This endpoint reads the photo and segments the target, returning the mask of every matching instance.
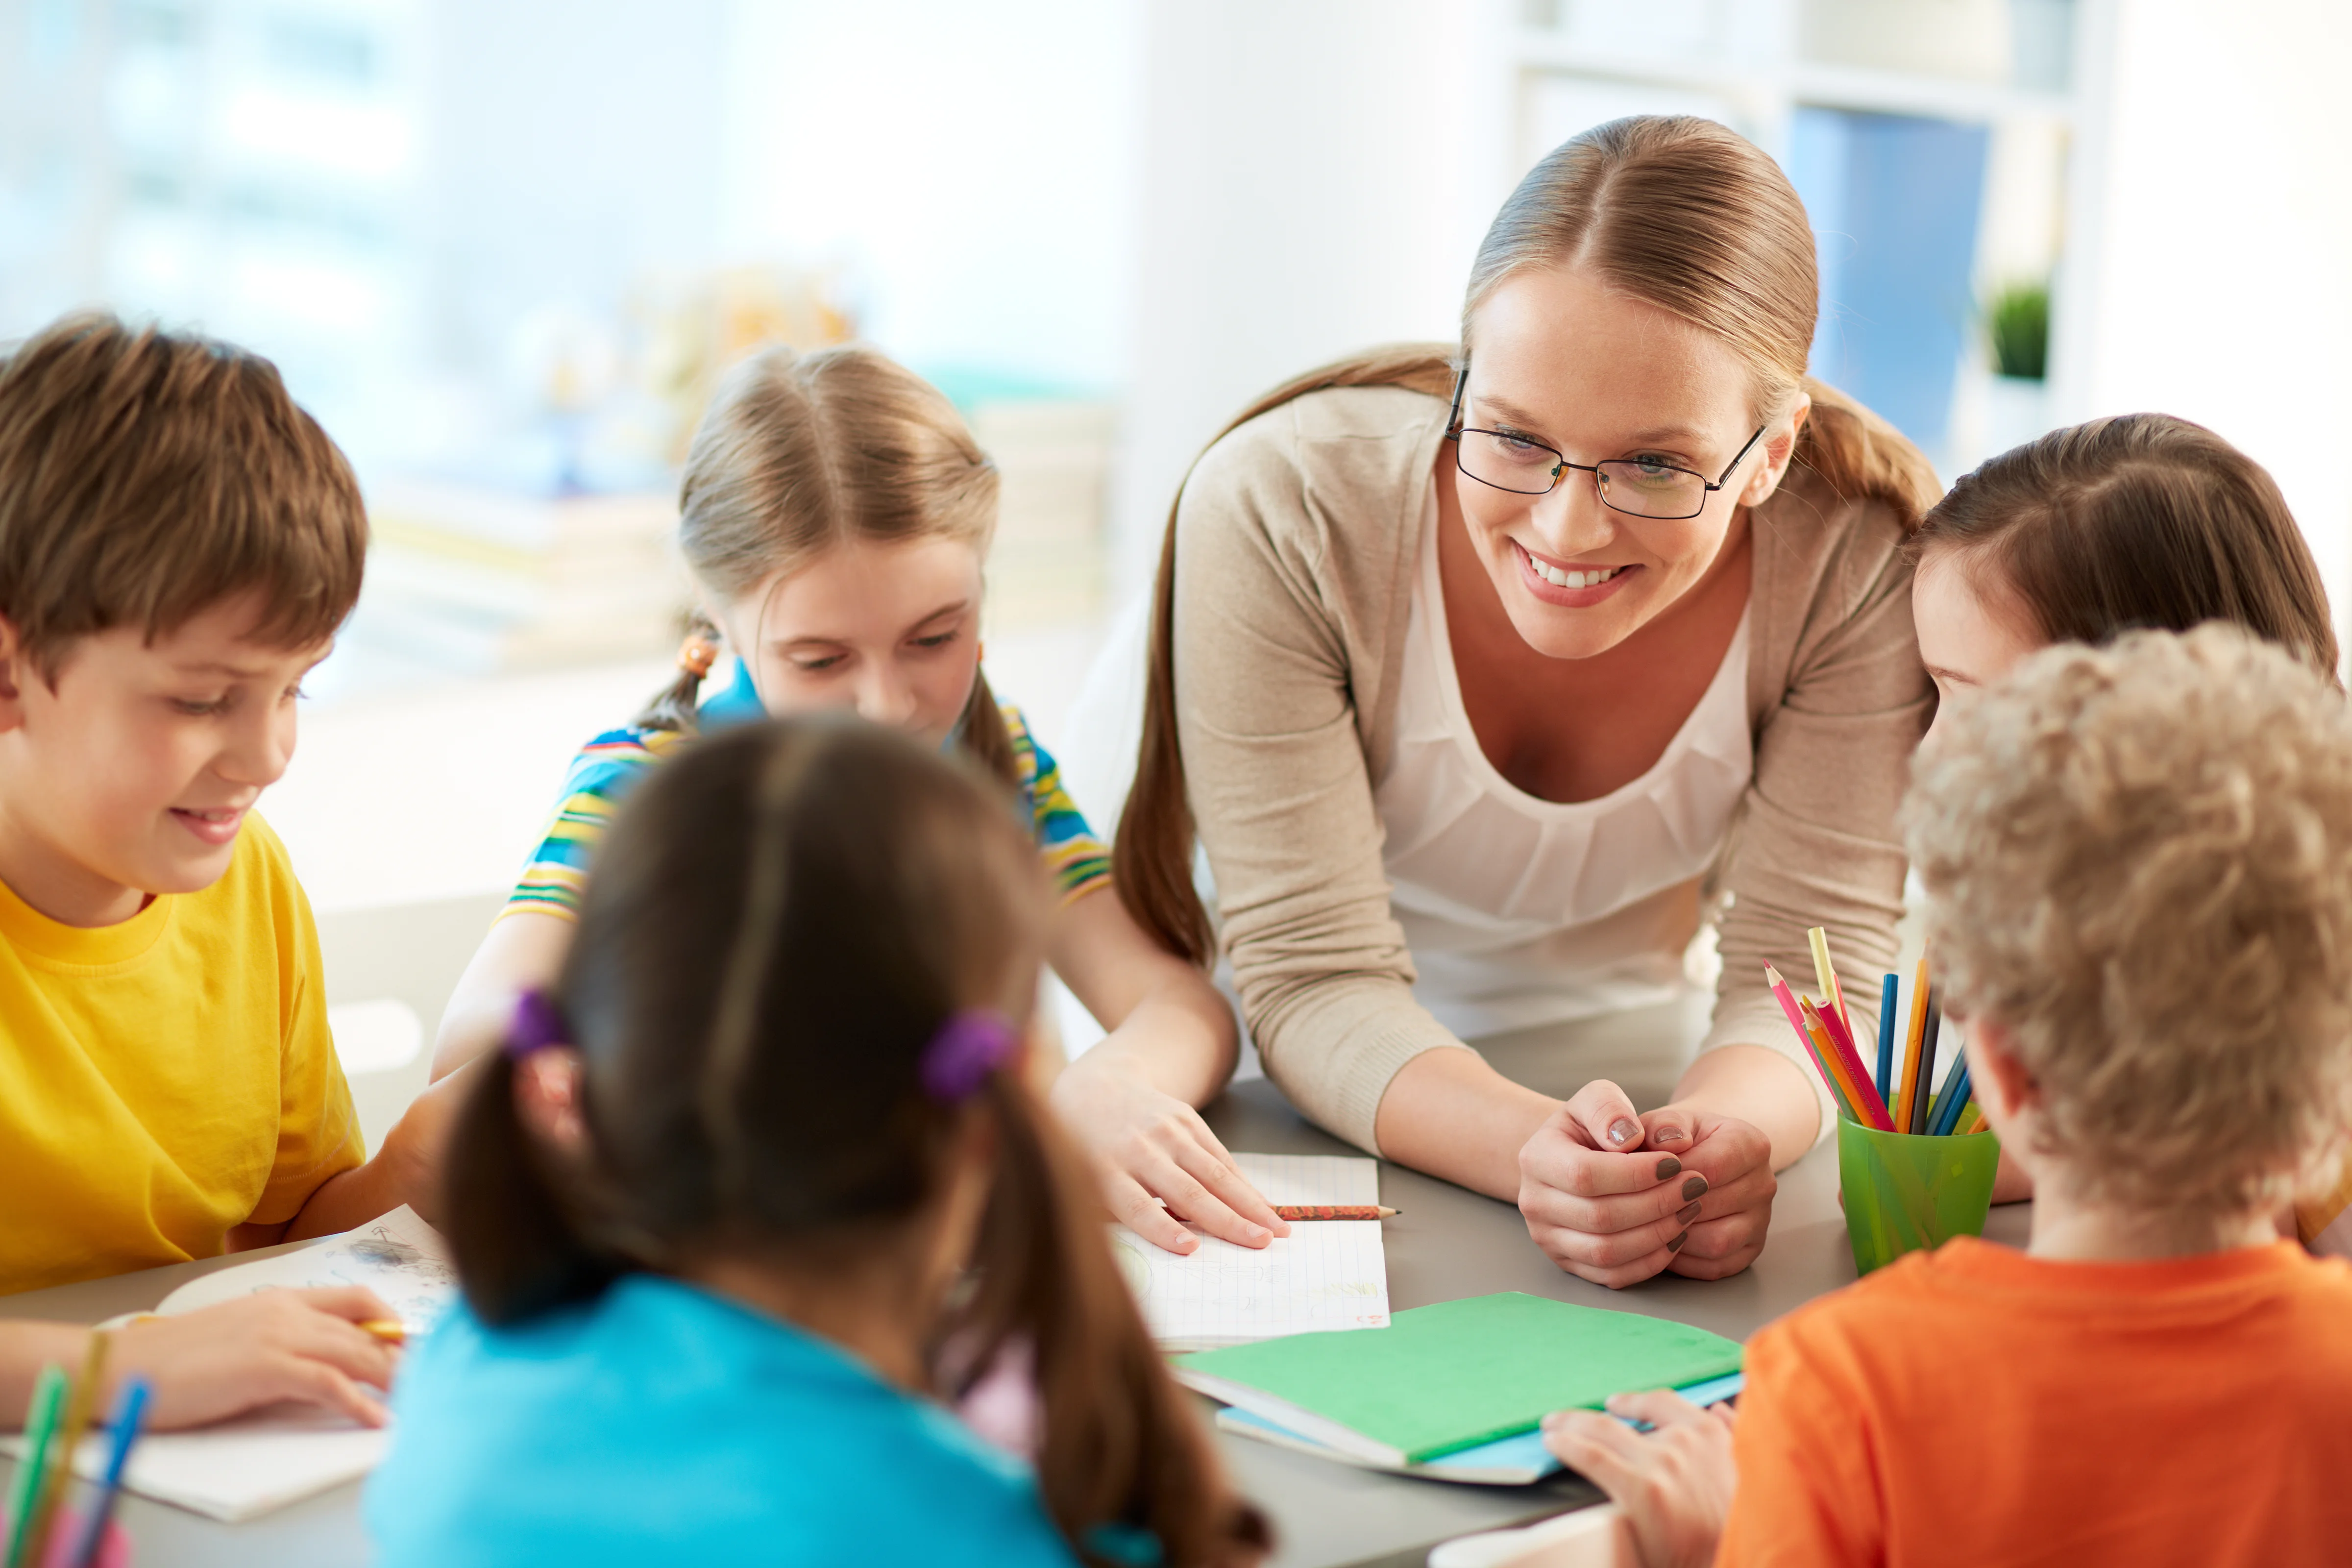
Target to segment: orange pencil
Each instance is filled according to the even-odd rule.
[[[1861,1121],[1860,1114],[1840,1088],[1839,1081],[1809,1030],[1797,1001],[1776,969],[1768,963],[1765,967],[1769,987],[1782,1008],[1791,1026],[1840,1108],[1852,1119]]]
[[[1852,1110],[1855,1120],[1864,1125],[1876,1127],[1879,1120],[1874,1117],[1857,1089],[1853,1078],[1843,1063],[1820,1012],[1809,998],[1799,996],[1799,1004],[1805,1026],[1824,1064],[1831,1071],[1839,1092]]]
[[[1920,1091],[1921,1058],[1927,1021],[1929,987],[1927,956],[1922,955],[1915,980],[1903,1068],[1897,1096],[1898,1106],[1890,1110],[1897,1128],[1907,1132],[1913,1124],[1916,1099]]]
[[[1885,1130],[1895,1131],[1890,1113],[1876,1090],[1871,1072],[1861,1057],[1847,1026],[1834,1013],[1823,1008],[1818,1015],[1837,1053],[1839,1062],[1845,1074],[1855,1085],[1858,1107],[1865,1113],[1859,1119],[1874,1124],[1885,1122]]]

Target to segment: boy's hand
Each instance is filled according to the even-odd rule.
[[[1702,1410],[1669,1390],[1614,1396],[1608,1403],[1609,1415],[1584,1410],[1556,1412],[1543,1420],[1544,1445],[1565,1464],[1601,1488],[1627,1516],[1643,1568],[1703,1568],[1713,1562],[1737,1482],[1731,1439],[1736,1415],[1727,1404]],[[1624,1425],[1618,1417],[1649,1422],[1655,1430],[1643,1435]]]
[[[388,1391],[400,1352],[360,1328],[359,1323],[397,1316],[377,1296],[361,1287],[270,1290],[190,1312],[138,1321],[113,1335],[109,1383],[116,1386],[129,1373],[145,1375],[151,1386],[147,1425],[161,1429],[202,1426],[274,1403],[294,1400],[341,1413],[369,1427],[383,1426],[385,1407],[366,1390]]]

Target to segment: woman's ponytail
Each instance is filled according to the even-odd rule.
[[[1809,374],[1801,382],[1812,407],[1797,442],[1791,463],[1817,473],[1843,501],[1876,500],[1891,508],[1906,533],[1914,531],[1942,494],[1941,484],[1927,458],[1889,422],[1852,397]]]
[[[999,1071],[984,1090],[999,1132],[995,1177],[975,1255],[977,1287],[953,1331],[975,1349],[968,1363],[976,1379],[1010,1343],[1030,1346],[1043,1418],[1036,1473],[1045,1507],[1084,1563],[1105,1564],[1158,1562],[1167,1568],[1217,1568],[1255,1563],[1271,1543],[1264,1515],[1230,1491],[1204,1432],[1160,1357],[1107,1246],[1091,1181],[1017,1074]]]
[[[1215,932],[1192,878],[1195,826],[1190,808],[1177,716],[1172,645],[1177,517],[1181,500],[1181,486],[1170,510],[1153,587],[1144,712],[1138,764],[1113,843],[1113,882],[1131,917],[1165,949],[1204,969],[1215,961]],[[1309,371],[1260,396],[1227,424],[1211,444],[1267,412],[1310,393],[1339,387],[1393,386],[1448,398],[1457,360],[1453,347],[1443,343],[1406,343],[1380,348]]]
[[[446,1157],[443,1188],[444,1231],[449,1240],[468,1304],[484,1322],[495,1325],[517,1322],[566,1303],[594,1298],[628,1266],[591,1245],[559,1196],[547,1167],[551,1157],[523,1125],[515,1102],[519,1072],[513,1056],[502,1047],[471,1068],[478,1079],[459,1110]]]

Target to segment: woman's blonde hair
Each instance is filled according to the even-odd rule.
[[[949,399],[925,381],[870,347],[846,345],[803,355],[782,345],[759,353],[729,374],[694,432],[681,482],[678,545],[690,572],[716,598],[732,600],[849,541],[887,544],[934,537],[956,539],[984,553],[993,533],[999,490],[998,472]],[[983,675],[978,676],[960,729],[964,744],[1000,776],[1013,777],[1013,743]],[[692,731],[699,676],[689,669],[637,720],[641,727]],[[691,631],[715,638],[718,629],[698,612]]]
[[[1502,206],[1475,259],[1463,312],[1462,351],[1470,350],[1476,310],[1506,279],[1534,268],[1582,268],[1614,290],[1662,309],[1730,345],[1745,363],[1756,417],[1777,420],[1807,394],[1812,405],[1791,457],[1845,500],[1879,501],[1909,530],[1940,493],[1931,465],[1907,439],[1860,404],[1805,374],[1820,304],[1813,237],[1802,204],[1777,163],[1720,123],[1689,116],[1634,116],[1610,121],[1571,139],[1538,163]],[[1176,507],[1171,506],[1157,576],[1143,734],[1135,781],[1113,849],[1116,883],[1131,913],[1171,950],[1205,963],[1213,951],[1213,932],[1191,880],[1193,834],[1175,716],[1172,639]],[[1397,385],[1446,398],[1462,359],[1451,345],[1391,347],[1318,369],[1271,391],[1240,413],[1222,435],[1298,396],[1336,386]]]
[[[1947,720],[1918,754],[1903,819],[1910,858],[1926,889],[1928,937],[1957,1014],[1998,1022],[2041,1090],[2044,1141],[2089,1197],[2137,1209],[2225,1214],[2284,1197],[2318,1171],[2352,1113],[2352,711],[2326,675],[2236,626],[2211,625],[2183,634],[2136,631],[2100,649],[2065,643],[2044,650]]]

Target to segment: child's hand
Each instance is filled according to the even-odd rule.
[[[1196,1111],[1098,1047],[1060,1073],[1049,1096],[1061,1120],[1093,1157],[1111,1213],[1143,1237],[1171,1252],[1189,1255],[1200,1245],[1186,1221],[1216,1237],[1256,1248],[1290,1229],[1235,1165],[1231,1155]]]
[[[1601,1488],[1626,1515],[1644,1568],[1701,1568],[1712,1563],[1738,1479],[1731,1441],[1736,1415],[1727,1404],[1702,1410],[1669,1390],[1612,1397],[1608,1415],[1580,1410],[1556,1412],[1543,1422],[1545,1446],[1564,1463]],[[1618,1416],[1649,1422],[1655,1430],[1643,1435],[1624,1425]]]
[[[157,1429],[201,1426],[280,1401],[299,1401],[343,1414],[370,1427],[384,1425],[387,1412],[367,1390],[388,1391],[400,1352],[360,1328],[359,1323],[397,1317],[374,1293],[357,1287],[271,1290],[183,1314],[143,1319],[115,1333],[110,1357],[110,1384],[137,1372],[152,1385],[147,1423]]]

